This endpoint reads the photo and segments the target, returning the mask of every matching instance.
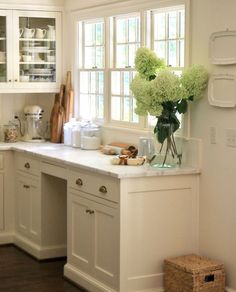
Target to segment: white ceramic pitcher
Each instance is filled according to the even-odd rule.
[[[47,36],[48,40],[49,39],[55,40],[56,34],[55,30],[55,26],[48,25]]]
[[[37,28],[36,29],[35,37],[39,39],[43,39],[45,36],[47,31],[45,30],[47,29],[43,29]]]
[[[27,38],[33,38],[33,37],[35,33],[35,29],[31,28],[33,29],[26,28],[27,27],[23,28],[20,28],[19,31],[20,37]]]

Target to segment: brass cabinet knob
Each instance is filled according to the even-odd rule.
[[[91,214],[94,214],[94,211],[92,210],[91,209],[89,213]]]
[[[8,82],[12,82],[11,78],[10,80],[9,78]]]
[[[15,78],[15,82],[18,82],[17,78],[16,80]]]
[[[87,208],[85,212],[87,213],[90,213],[90,210],[88,209]]]
[[[79,186],[82,186],[83,184],[83,182],[81,178],[79,178],[76,180],[76,184]]]
[[[99,189],[99,193],[100,192],[104,194],[108,193],[107,192],[107,188],[105,186],[101,186]]]
[[[24,185],[23,184],[24,188],[29,189],[31,187],[28,185]]]
[[[27,169],[31,168],[30,167],[30,165],[27,161],[27,163],[25,163],[24,167]]]

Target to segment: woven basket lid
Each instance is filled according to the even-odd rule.
[[[219,270],[224,268],[224,267],[223,263],[200,256],[193,254],[189,254],[191,255],[187,255],[169,259],[165,259],[165,264],[168,264],[189,273],[194,274],[211,271]]]

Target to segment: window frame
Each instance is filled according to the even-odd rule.
[[[76,42],[74,45],[73,62],[73,69],[75,81],[75,113],[78,117],[78,70],[79,56],[77,56],[78,52],[78,45],[79,41],[78,34],[78,22],[92,19],[95,14],[97,19],[103,18],[105,22],[105,37],[110,34],[110,28],[107,20],[111,17],[118,16],[124,14],[129,14],[140,13],[141,23],[141,46],[151,47],[151,40],[145,32],[149,24],[150,26],[150,18],[149,11],[151,11],[163,8],[167,9],[169,7],[173,9],[173,7],[183,5],[185,12],[185,68],[189,66],[189,62],[190,18],[190,0],[165,0],[157,3],[156,0],[141,1],[137,0],[123,1],[123,3],[116,3],[98,6],[92,8],[88,8],[78,11],[74,11],[73,15],[74,31]],[[111,59],[113,57],[113,52],[111,48],[113,42],[105,43],[105,67],[104,72],[105,76],[104,80],[105,84],[104,93],[104,114],[103,127],[108,129],[108,128],[116,130],[121,129],[128,133],[133,131],[144,134],[151,130],[145,117],[140,117],[140,122],[137,128],[129,123],[120,121],[117,123],[111,120],[110,116],[111,102],[111,98],[110,94],[111,90]],[[187,114],[185,114],[184,125],[184,130],[178,134],[188,139],[190,136],[190,122],[189,118],[190,114],[190,108]]]

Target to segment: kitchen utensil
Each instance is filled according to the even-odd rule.
[[[38,39],[43,39],[45,36],[47,32],[47,30],[45,29],[36,28],[35,37]]]
[[[62,131],[64,122],[65,112],[64,114],[64,109],[62,105],[62,101],[65,88],[65,86],[61,84],[60,93],[55,95],[55,100],[54,105],[52,110],[50,119],[51,129],[51,142],[56,143],[60,143],[61,141]]]
[[[65,112],[65,122],[68,122],[71,117],[72,117],[73,113],[73,94],[71,82],[71,71],[68,71],[67,74],[66,82],[65,91],[62,104],[64,108]]]

